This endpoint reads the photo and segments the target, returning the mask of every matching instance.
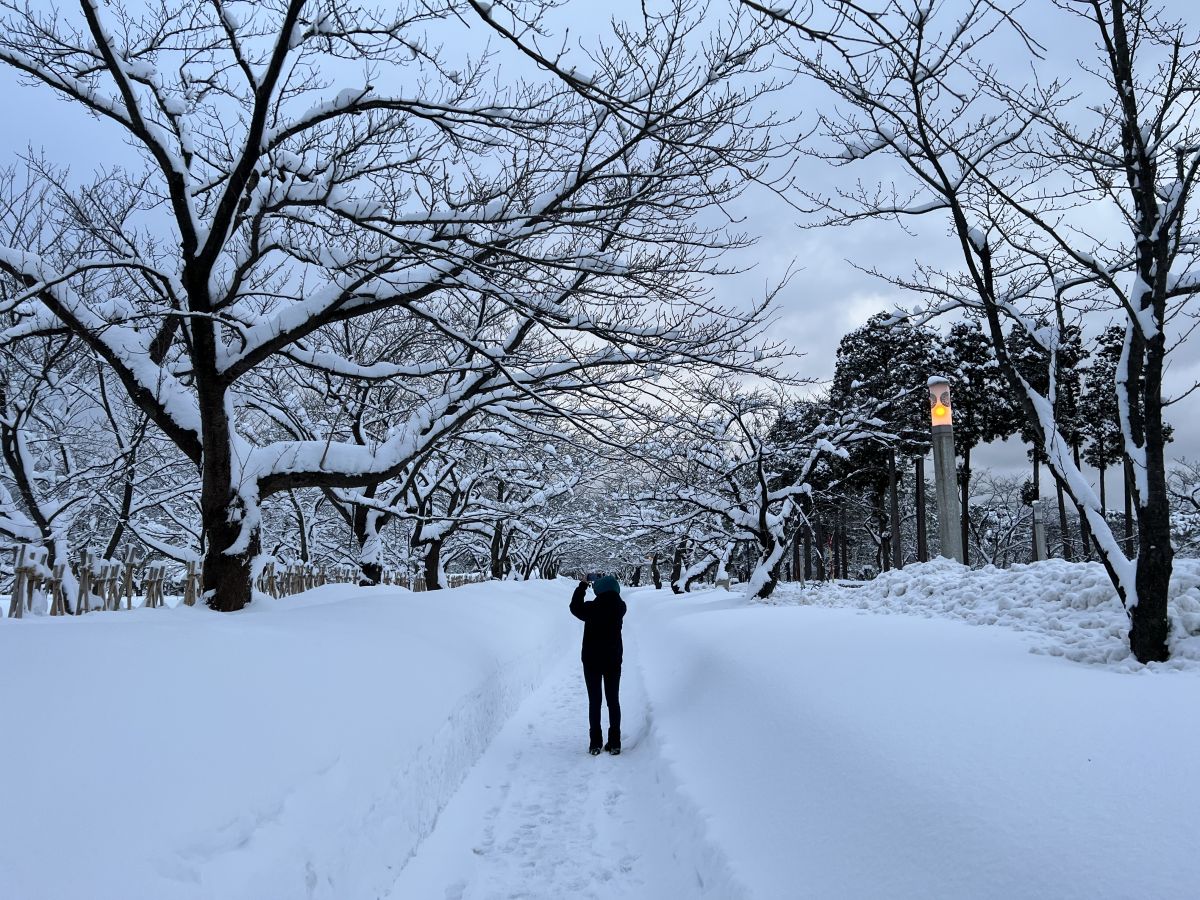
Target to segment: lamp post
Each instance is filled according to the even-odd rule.
[[[1033,561],[1040,561],[1048,558],[1042,504],[1040,500],[1034,500],[1031,504],[1032,509],[1033,545]]]
[[[935,482],[938,506],[939,531],[942,556],[964,563],[961,533],[961,514],[956,482],[956,468],[949,380],[942,376],[931,376],[928,381],[931,416]]]

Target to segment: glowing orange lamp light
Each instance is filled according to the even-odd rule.
[[[929,379],[928,386],[931,411],[931,422],[933,427],[946,426],[952,426],[952,408],[950,394],[950,386],[947,379],[938,376]]]

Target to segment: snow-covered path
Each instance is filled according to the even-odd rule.
[[[636,659],[636,641],[628,638],[622,682],[623,750],[621,757],[587,755],[586,696],[580,666],[573,648],[499,734],[439,818],[437,826],[402,871],[389,897],[395,900],[487,900],[491,898],[575,898],[740,897],[743,892],[731,883],[721,856],[704,840],[697,816],[681,800],[656,750]]]

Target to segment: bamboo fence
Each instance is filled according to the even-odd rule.
[[[63,563],[49,566],[46,548],[23,545],[16,550],[13,582],[7,612],[9,618],[20,618],[34,610],[36,601],[44,602],[50,616],[79,615],[95,611],[112,611],[163,607],[168,586],[178,586],[182,605],[193,606],[202,598],[200,571],[196,562],[188,562],[174,581],[169,577],[167,561],[140,559],[132,547],[128,547],[123,558],[106,560],[87,550],[82,551],[68,578]],[[283,598],[324,585],[359,583],[361,571],[350,566],[336,567],[268,562],[258,575],[255,586],[260,592],[276,598]],[[381,583],[416,591],[426,591],[425,577],[386,570]],[[446,576],[447,588],[484,580],[482,575],[454,573]]]

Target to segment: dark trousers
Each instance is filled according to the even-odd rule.
[[[607,700],[609,719],[609,745],[620,747],[620,728],[621,716],[619,700],[619,687],[622,664],[618,661],[613,663],[603,662],[584,662],[584,677],[588,695],[589,709],[590,743],[594,746],[598,746],[602,743],[601,710],[602,698]]]

